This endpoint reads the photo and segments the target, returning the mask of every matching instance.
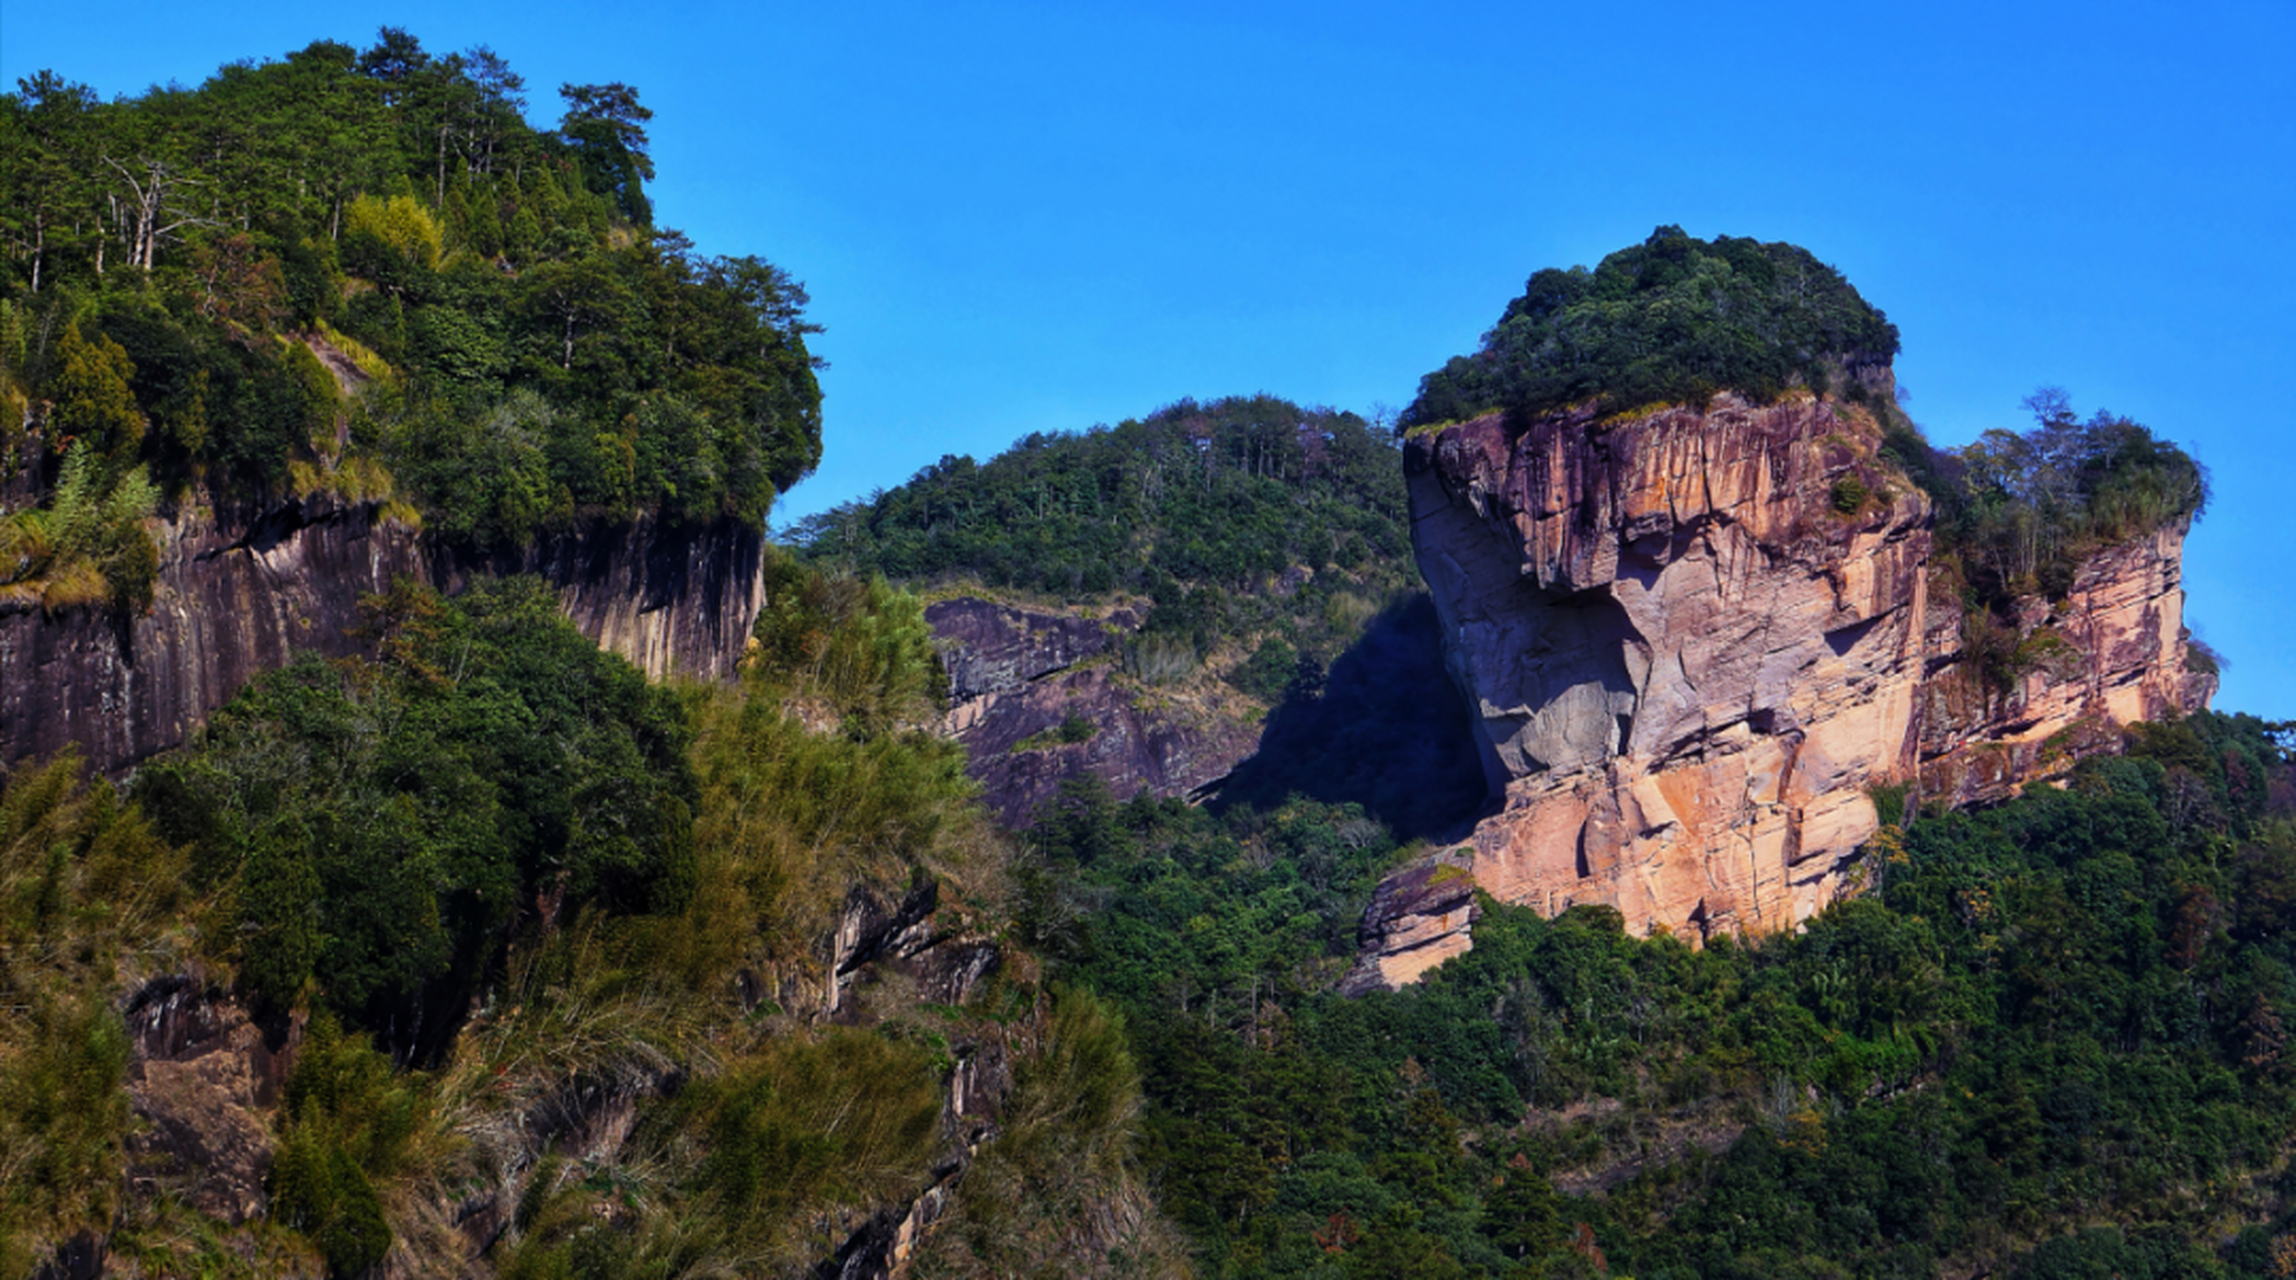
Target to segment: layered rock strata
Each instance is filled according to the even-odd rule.
[[[674,672],[712,679],[731,675],[763,601],[761,534],[732,523],[672,530],[645,523],[584,525],[488,561],[459,559],[382,514],[380,507],[317,496],[226,516],[191,508],[154,525],[160,560],[152,606],[136,617],[83,606],[49,613],[29,590],[0,593],[0,763],[46,755],[75,743],[93,768],[112,774],[182,742],[196,725],[258,673],[281,666],[303,650],[339,657],[358,648],[359,599],[407,577],[452,590],[480,572],[536,572],[554,583],[566,613],[587,634],[658,677]]]
[[[967,746],[969,773],[982,784],[983,799],[1007,826],[1023,826],[1066,780],[1088,774],[1101,778],[1120,800],[1140,794],[1190,795],[1217,783],[1259,748],[1261,724],[1246,718],[1238,698],[1207,676],[1194,687],[1160,687],[1152,695],[1122,674],[1122,641],[1141,625],[1142,613],[1122,606],[1097,615],[1020,607],[964,596],[929,605],[925,613],[950,682],[950,705],[942,730]],[[1067,723],[1083,731],[1073,736],[1061,733]]]
[[[1871,787],[1902,784],[1950,804],[1997,798],[2118,741],[2119,724],[2203,705],[2213,685],[2185,672],[2177,528],[2092,557],[2063,602],[2034,602],[2021,617],[2012,685],[1963,661],[1960,599],[1931,582],[1931,507],[1921,492],[1876,458],[1880,430],[1866,411],[1803,395],[1762,407],[1723,394],[1707,405],[1606,418],[1571,410],[1526,423],[1492,415],[1416,435],[1405,448],[1417,555],[1444,624],[1446,662],[1473,707],[1488,780],[1502,803],[1460,850],[1484,892],[1552,914],[1580,902],[1613,905],[1636,933],[1766,932],[1794,926],[1861,882],[1861,848],[1878,828]],[[1364,961],[1386,986],[1411,980],[1426,965],[1384,942],[1423,926],[1393,914],[1366,927]]]

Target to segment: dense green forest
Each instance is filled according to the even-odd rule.
[[[1355,913],[1395,851],[1385,830],[1355,809],[1306,802],[1218,817],[1165,800],[1116,804],[1083,782],[1030,838],[1037,892],[1023,920],[1059,965],[1126,1011],[1149,1097],[1144,1148],[1165,1209],[1190,1231],[1205,1275],[1929,1276],[1989,1270],[2025,1276],[2270,1276],[2296,1252],[2296,1170],[2289,1165],[2296,1084],[2284,1023],[2296,1006],[2296,784],[2289,727],[2211,714],[2136,730],[2128,757],[2087,762],[2063,792],[2048,790],[1984,813],[1925,816],[1876,840],[1880,892],[1833,906],[1800,934],[1696,950],[1673,938],[1632,939],[1605,908],[1577,908],[1554,920],[1486,901],[1473,950],[1407,991],[1344,1001],[1328,990],[1352,951]]]
[[[36,500],[0,521],[0,576],[50,603],[138,602],[153,568],[136,523],[177,498],[231,505],[315,493],[395,504],[394,513],[467,550],[517,542],[583,518],[763,521],[774,499],[819,461],[819,397],[801,286],[763,258],[707,256],[651,218],[646,107],[627,84],[560,86],[565,111],[554,129],[528,124],[524,80],[489,49],[434,55],[408,33],[386,27],[369,49],[323,40],[274,61],[233,63],[196,88],[165,87],[110,102],[49,71],[0,96],[0,462],[39,464]]]
[[[900,487],[808,517],[791,532],[809,560],[930,588],[967,585],[1059,600],[1100,599],[1119,592],[1153,602],[1144,633],[1164,641],[1161,666],[1193,666],[1226,637],[1258,638],[1268,644],[1239,678],[1256,694],[1280,695],[1303,652],[1316,664],[1332,661],[1366,618],[1417,583],[1409,564],[1407,503],[1392,442],[1358,416],[1260,396],[1177,402],[1143,418],[1079,433],[1031,435],[985,464],[947,456]]]

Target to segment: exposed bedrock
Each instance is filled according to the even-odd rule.
[[[1413,436],[1405,448],[1416,553],[1444,625],[1446,663],[1472,706],[1488,779],[1502,807],[1478,826],[1463,851],[1482,890],[1551,915],[1579,902],[1614,905],[1635,932],[1759,932],[1793,927],[1860,882],[1859,849],[1876,831],[1875,784],[1915,784],[1952,804],[1998,797],[2117,741],[2119,723],[2204,704],[2209,682],[2185,675],[2177,529],[2092,557],[2066,601],[2033,605],[2022,631],[2051,627],[2050,655],[2006,693],[1961,667],[1961,604],[1931,598],[1931,504],[1893,469],[1875,460],[1880,430],[1866,411],[1803,395],[1763,407],[1724,394],[1709,404],[1606,419],[1571,410],[1526,423],[1492,415]],[[1398,962],[1385,985],[1417,976]]]
[[[196,725],[255,676],[309,650],[336,657],[357,649],[358,601],[405,576],[455,589],[476,572],[536,572],[554,583],[566,613],[584,632],[658,677],[673,672],[720,679],[732,673],[762,602],[762,537],[756,530],[728,523],[675,529],[646,524],[585,524],[486,562],[456,559],[368,504],[345,504],[320,496],[224,516],[196,507],[154,525],[161,558],[151,609],[131,619],[98,607],[46,611],[29,592],[0,596],[0,763],[46,755],[74,743],[97,770],[112,774],[182,742]]]
[[[1028,608],[962,596],[929,605],[925,613],[950,682],[950,706],[942,730],[968,748],[968,772],[982,784],[984,801],[1007,826],[1024,826],[1065,780],[1089,774],[1101,778],[1119,800],[1140,794],[1189,795],[1220,781],[1259,747],[1261,727],[1217,681],[1208,678],[1151,692],[1121,674],[1120,645],[1142,622],[1142,611],[1123,606],[1097,614]]]
[[[1705,412],[1681,408],[1615,422],[1565,413],[1520,430],[1494,415],[1412,440],[1407,457],[1417,555],[1444,621],[1447,662],[1475,708],[1489,773],[1506,800],[1472,837],[1474,878],[1497,898],[1554,913],[1578,901],[1611,903],[1638,929],[1777,929],[1809,916],[1834,895],[1849,857],[1876,827],[1867,785],[1905,775],[1915,766],[1914,712],[1921,675],[1929,503],[1909,485],[1888,486],[1869,459],[1879,432],[1810,398],[1760,409],[1723,397]],[[1850,513],[1835,510],[1834,486],[1855,476],[1870,496]]]

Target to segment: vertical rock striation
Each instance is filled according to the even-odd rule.
[[[251,517],[219,519],[207,509],[188,509],[156,529],[161,558],[152,607],[133,619],[97,607],[47,613],[35,600],[0,599],[0,758],[9,762],[52,753],[72,743],[98,772],[115,772],[181,742],[201,720],[257,674],[283,665],[302,650],[336,657],[354,650],[359,597],[388,588],[397,577],[425,577],[426,557],[414,531],[377,517],[377,508],[316,499],[280,504]]]
[[[1876,829],[1867,785],[1905,775],[1915,763],[1912,727],[1921,673],[1930,505],[1911,485],[1891,485],[1871,458],[1880,436],[1872,419],[1808,397],[1761,408],[1724,396],[1704,410],[1677,408],[1613,421],[1560,413],[1521,429],[1494,415],[1413,439],[1407,452],[1417,553],[1445,625],[1447,661],[1475,708],[1487,769],[1506,802],[1473,836],[1475,879],[1496,897],[1554,912],[1580,900],[1612,903],[1641,928],[1762,930],[1791,926],[1831,899],[1854,852]]]
[[[2204,706],[2213,682],[2184,672],[2178,527],[2092,556],[2064,601],[2026,603],[2010,685],[1964,661],[1959,596],[1932,586],[1930,503],[1877,456],[1880,428],[1865,410],[1802,394],[1759,407],[1725,393],[1702,408],[1677,406],[1602,419],[1578,409],[1523,422],[1493,414],[1414,435],[1406,447],[1416,553],[1444,624],[1446,661],[1474,710],[1487,776],[1503,807],[1477,827],[1465,848],[1477,885],[1498,899],[1554,913],[1580,902],[1616,906],[1634,931],[1759,932],[1793,927],[1860,882],[1860,849],[1878,828],[1870,787],[1905,783],[1949,804],[1993,799],[2117,743],[2121,723]],[[1366,921],[1366,961],[1392,986],[1424,967],[1402,957],[1383,966],[1380,937],[1414,937],[1415,921]]]
[[[29,595],[0,596],[0,763],[43,756],[75,743],[93,768],[111,774],[181,743],[197,724],[256,675],[284,664],[303,651],[338,657],[357,650],[358,600],[408,577],[453,590],[475,573],[537,572],[555,585],[566,613],[585,633],[658,678],[673,673],[716,679],[730,677],[763,602],[761,533],[726,522],[691,528],[666,528],[648,523],[582,525],[486,561],[459,560],[368,504],[348,504],[317,495],[235,515],[190,508],[157,526],[161,560],[151,609],[130,619],[96,607],[48,612]]]

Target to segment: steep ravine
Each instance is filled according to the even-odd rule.
[[[451,589],[476,572],[532,572],[554,583],[568,616],[587,634],[657,677],[674,672],[711,679],[731,674],[762,602],[762,534],[731,522],[669,529],[648,522],[583,524],[480,563],[456,556],[369,505],[316,496],[233,514],[192,507],[156,524],[160,564],[151,609],[130,619],[96,607],[49,612],[28,596],[0,596],[0,761],[46,755],[74,743],[96,770],[111,774],[180,743],[200,721],[252,678],[308,650],[335,657],[355,650],[360,598],[407,577]]]

